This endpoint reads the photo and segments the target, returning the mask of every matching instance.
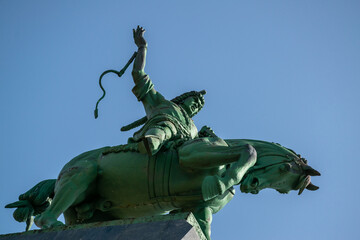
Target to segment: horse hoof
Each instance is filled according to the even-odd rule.
[[[56,227],[62,226],[66,225],[59,221],[55,218],[51,216],[47,216],[43,214],[41,214],[36,217],[35,217],[34,221],[37,226],[42,229],[46,229]]]
[[[207,201],[216,197],[224,193],[226,189],[224,183],[220,181],[220,179],[216,176],[208,176],[203,180],[202,187],[202,192],[203,198],[206,202]]]

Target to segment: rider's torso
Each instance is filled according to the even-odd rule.
[[[183,109],[176,104],[170,101],[166,100],[164,100],[154,108],[151,109],[151,111],[147,111],[147,115],[148,119],[151,119],[160,115],[165,114],[175,118],[185,126],[189,132],[190,136],[186,136],[188,137],[195,138],[197,135],[198,131],[193,121],[187,114],[184,109]],[[174,126],[177,128],[180,126]]]

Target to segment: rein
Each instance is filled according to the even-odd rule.
[[[241,181],[240,180],[240,184],[248,175],[253,173],[259,170],[261,170],[265,169],[269,167],[273,167],[273,166],[285,163],[289,163],[294,162],[298,164],[297,161],[298,160],[293,159],[289,159],[286,161],[284,161],[271,164],[258,168],[254,168],[256,167],[256,165],[249,169],[243,177]]]

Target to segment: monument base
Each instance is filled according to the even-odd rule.
[[[99,239],[103,240],[110,239],[133,240],[143,239],[150,240],[168,239],[175,240],[179,239],[190,240],[206,240],[206,238],[192,213],[181,213],[179,214],[173,214],[158,216],[117,220],[111,221],[77,225],[71,226],[58,227],[50,229],[38,230],[34,230],[26,232],[10,234],[0,235],[0,240],[46,240],[51,239],[56,240],[65,239],[94,240]]]

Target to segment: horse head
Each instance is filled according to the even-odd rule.
[[[314,191],[319,188],[311,183],[311,176],[320,176],[320,173],[308,165],[306,160],[292,150],[286,148],[278,144],[273,143],[265,144],[263,142],[257,146],[258,156],[256,164],[250,169],[241,182],[240,192],[256,194],[263,189],[268,188],[274,189],[281,193],[287,193],[292,190],[299,190],[299,195],[306,189]]]

